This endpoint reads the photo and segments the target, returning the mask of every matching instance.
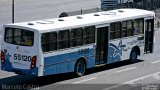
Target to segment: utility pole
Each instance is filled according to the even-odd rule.
[[[12,0],[12,23],[14,23],[14,0]]]

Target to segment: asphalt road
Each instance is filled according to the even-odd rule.
[[[156,30],[156,35],[155,50],[153,54],[145,55],[139,58],[139,61],[135,63],[130,63],[127,61],[120,62],[113,64],[108,65],[104,67],[101,67],[87,70],[87,75],[78,78],[74,77],[72,73],[66,74],[47,76],[38,78],[30,76],[26,76],[18,75],[11,73],[0,71],[0,88],[2,88],[4,84],[5,85],[15,85],[18,87],[25,86],[29,88],[32,85],[36,87],[37,85],[37,89],[48,90],[91,90],[144,90],[149,90],[144,88],[151,87],[156,89],[153,90],[159,90],[156,88],[160,88],[160,54],[160,40],[159,36],[160,34],[160,30]],[[59,0],[15,0],[15,22],[20,22],[34,20],[50,18],[58,17],[60,13],[65,11],[65,12],[78,10],[82,8],[85,9],[97,7],[99,7],[100,3],[100,0],[67,0],[63,1]],[[7,23],[11,23],[11,0],[0,0],[0,29],[2,29],[2,25]]]

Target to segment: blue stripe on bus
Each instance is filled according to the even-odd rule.
[[[95,56],[92,55],[94,55],[94,51],[93,49],[89,49],[89,52],[86,54],[82,54],[84,55],[79,54],[78,51],[70,53],[68,53],[60,55],[55,56],[47,57],[44,58],[44,75],[57,74],[62,73],[73,72],[74,70],[77,59],[80,59],[78,58],[82,57],[86,58],[87,62],[87,68],[90,68],[95,66]]]

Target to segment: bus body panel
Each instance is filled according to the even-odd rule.
[[[138,36],[133,36],[132,38],[132,35],[130,39],[130,37],[128,38],[124,38],[123,41],[124,45],[126,46],[123,51],[124,51],[122,56],[122,60],[125,60],[130,58],[131,51],[132,51],[134,47],[138,47],[140,49],[140,55],[144,55],[142,54],[141,53],[144,53],[144,40],[145,39],[141,40],[139,38],[144,36],[142,35],[143,36],[139,35],[136,35]]]
[[[139,37],[141,36],[135,36],[133,37],[123,38],[115,40],[110,41],[109,46],[109,52],[108,63],[112,63],[120,61],[129,59],[131,51],[134,47],[138,46],[138,47],[140,50],[141,55],[145,54],[144,53],[144,40],[139,40]]]
[[[38,76],[43,76],[44,62],[42,50],[41,43],[41,35],[39,31],[35,31],[36,36],[35,34],[35,36],[37,41],[37,44],[35,45],[37,49],[38,53],[37,60],[38,74]]]
[[[75,65],[78,59],[81,58],[81,57],[86,59],[87,68],[91,68],[95,66],[95,58],[94,54],[95,50],[94,49],[94,45],[89,45],[87,46],[81,47],[69,49],[67,50],[61,50],[57,52],[55,50],[55,52],[53,51],[52,53],[44,54],[44,75],[47,75],[56,74],[70,72],[74,72]]]
[[[109,57],[108,58],[108,62],[107,60],[108,64],[116,62],[123,60],[121,59],[122,51],[120,48],[120,44],[119,46],[121,40],[116,40],[112,41],[109,41],[108,55]]]
[[[31,50],[34,48],[24,48],[20,46],[18,46],[20,48],[18,49],[17,50],[17,46],[13,46],[12,44],[10,48],[10,45],[7,44],[8,45],[4,44],[5,46],[2,46],[2,51],[4,51],[5,55],[5,64],[1,64],[1,69],[6,71],[13,72],[21,74],[29,74],[38,75],[38,67],[34,68],[35,69],[30,69],[31,65],[31,61],[30,61],[19,59],[24,57],[31,58],[29,57],[37,56],[36,51],[35,49],[34,53],[32,50],[32,54],[30,51],[27,50]],[[15,60],[16,56],[16,55],[20,58],[17,60]],[[25,55],[26,56],[21,56],[21,55]],[[8,47],[5,47],[6,45]]]

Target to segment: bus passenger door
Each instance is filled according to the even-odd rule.
[[[96,43],[96,65],[103,64],[107,63],[107,59],[108,55],[107,57],[108,53],[108,26],[103,27],[97,28],[97,32]]]
[[[144,52],[147,53],[152,53],[153,52],[154,38],[154,19],[149,19],[145,21],[145,45]]]

